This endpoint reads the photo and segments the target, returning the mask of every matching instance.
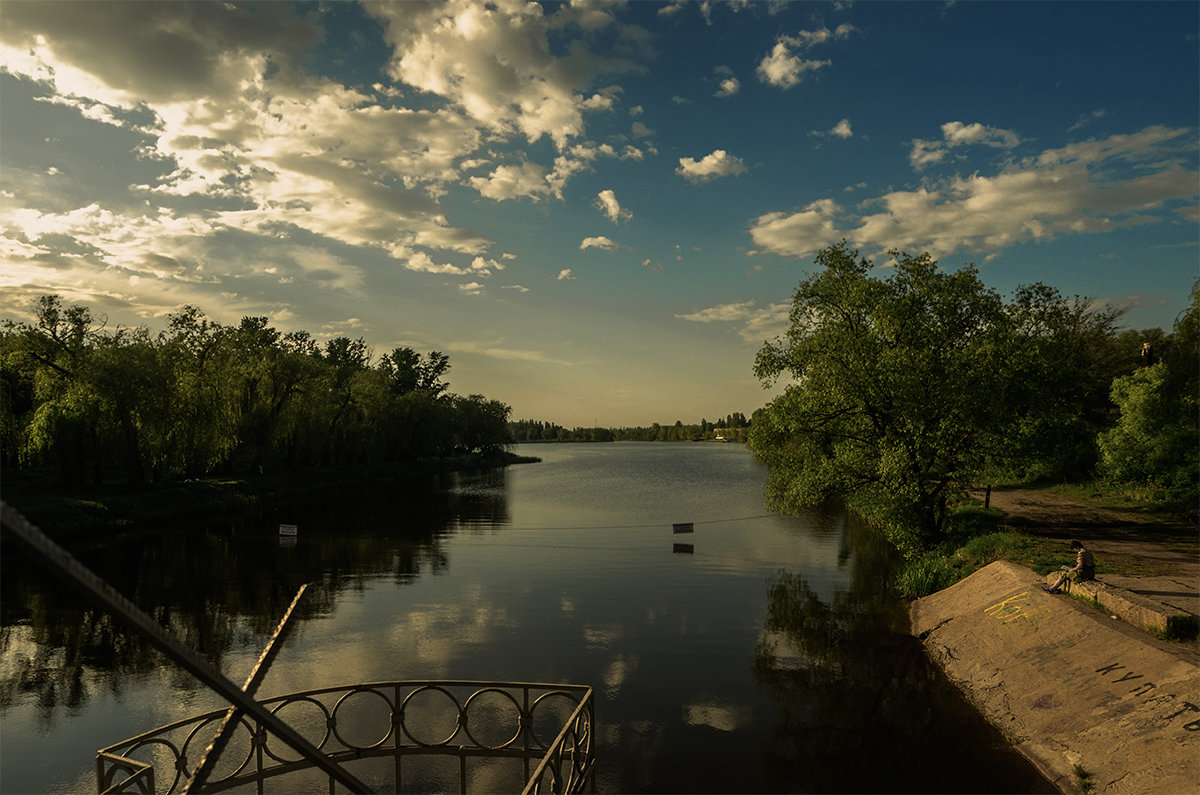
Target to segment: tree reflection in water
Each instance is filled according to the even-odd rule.
[[[361,588],[366,580],[382,577],[409,584],[424,572],[443,572],[449,563],[442,543],[446,534],[475,524],[507,521],[503,470],[472,475],[451,475],[403,489],[390,496],[349,494],[319,503],[274,508],[257,515],[104,544],[73,554],[216,667],[225,672],[227,654],[238,649],[260,650],[303,582],[312,584],[296,611],[296,631],[312,618],[330,614],[340,592]],[[165,659],[154,647],[30,561],[6,536],[0,545],[0,710],[32,700],[36,705],[40,732],[49,732],[64,714],[80,710],[100,691],[119,695],[141,678],[162,669],[182,694],[202,689],[193,677]],[[302,538],[285,550],[273,528],[302,516]]]
[[[767,624],[755,652],[754,676],[778,707],[778,720],[764,748],[765,765],[773,783],[813,792],[1051,792],[1057,791],[987,723],[928,659],[918,640],[910,635],[904,606],[890,594],[887,581],[893,562],[862,527],[852,527],[848,536],[855,553],[850,588],[835,592],[830,603],[822,600],[804,576],[782,571],[769,582]]]

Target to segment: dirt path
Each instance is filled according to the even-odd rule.
[[[1063,541],[1064,546],[1072,539],[1078,539],[1096,554],[1099,569],[1105,564],[1131,567],[1148,575],[1169,576],[1200,585],[1200,535],[1195,528],[1164,518],[1162,514],[1144,509],[1119,509],[1100,507],[1082,500],[1041,490],[997,487],[992,490],[990,504],[1007,513],[1006,524],[1038,536]],[[984,495],[981,489],[973,495],[982,500]]]

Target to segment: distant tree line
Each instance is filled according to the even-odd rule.
[[[515,442],[601,442],[624,441],[654,441],[671,442],[720,440],[746,443],[750,422],[741,412],[728,414],[723,421],[710,422],[705,418],[698,424],[685,424],[679,419],[672,426],[655,423],[647,427],[641,426],[613,428],[591,427],[577,427],[570,429],[554,423],[535,420],[519,420],[508,424]]]
[[[401,346],[375,360],[364,340],[338,336],[321,345],[305,331],[282,333],[269,325],[267,317],[244,317],[237,326],[222,326],[189,305],[168,317],[166,330],[154,335],[145,327],[105,330],[86,306],[65,306],[60,296],[45,296],[36,301],[34,322],[0,322],[0,453],[5,470],[56,468],[64,483],[103,482],[118,475],[131,484],[270,467],[399,461],[464,453],[494,454],[511,443],[508,406],[480,395],[460,396],[448,392],[449,357],[435,350],[425,355]]]
[[[820,271],[801,282],[795,293],[785,339],[760,349],[755,372],[767,385],[786,377],[786,390],[755,416],[750,436],[756,454],[769,465],[768,498],[774,506],[789,510],[839,496],[884,530],[898,548],[913,557],[946,539],[949,515],[971,485],[1010,481],[1079,481],[1098,477],[1116,484],[1147,489],[1161,502],[1196,511],[1200,490],[1200,289],[1192,289],[1190,304],[1169,334],[1160,330],[1122,331],[1116,326],[1122,312],[1064,296],[1042,283],[1020,287],[1009,301],[983,285],[974,266],[947,273],[928,254],[915,257],[896,252],[886,279],[872,275],[873,264],[843,243],[818,252]]]

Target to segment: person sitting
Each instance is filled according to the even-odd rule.
[[[1082,581],[1095,579],[1095,566],[1093,553],[1085,548],[1082,543],[1077,540],[1072,540],[1069,545],[1072,550],[1076,552],[1076,562],[1074,567],[1061,566],[1062,574],[1054,585],[1048,587],[1043,585],[1043,589],[1050,593],[1062,593],[1061,587],[1068,581]]]

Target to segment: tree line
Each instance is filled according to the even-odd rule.
[[[897,548],[914,558],[946,538],[951,514],[971,486],[1004,481],[1077,481],[1095,478],[1147,490],[1163,503],[1195,511],[1200,494],[1200,286],[1170,332],[1119,330],[1121,311],[1066,296],[1041,283],[1019,287],[1009,300],[982,284],[975,266],[945,272],[932,257],[890,252],[895,264],[885,279],[872,274],[873,264],[843,242],[820,251],[815,260],[822,270],[801,282],[794,294],[786,338],[763,346],[756,359],[755,374],[767,385],[786,378],[785,391],[754,416],[749,438],[757,456],[769,465],[768,498],[773,507],[788,510],[840,497],[882,529]]]
[[[38,298],[32,324],[5,319],[0,325],[0,452],[7,470],[55,469],[64,484],[101,483],[119,476],[131,484],[275,467],[404,461],[464,453],[494,454],[509,445],[509,406],[481,395],[458,396],[448,391],[449,357],[435,350],[424,355],[402,346],[376,359],[364,340],[338,336],[320,345],[307,331],[279,332],[263,317],[243,317],[238,325],[221,326],[190,305],[167,317],[167,329],[153,335],[145,326],[106,330],[85,305],[66,306],[58,295]]]
[[[679,419],[672,425],[653,423],[649,426],[639,426],[612,428],[594,427],[577,427],[569,429],[555,423],[529,419],[510,422],[509,427],[515,442],[602,442],[625,441],[653,441],[668,442],[724,440],[746,443],[750,422],[741,412],[735,412],[714,423],[703,417],[699,424],[685,424]]]

